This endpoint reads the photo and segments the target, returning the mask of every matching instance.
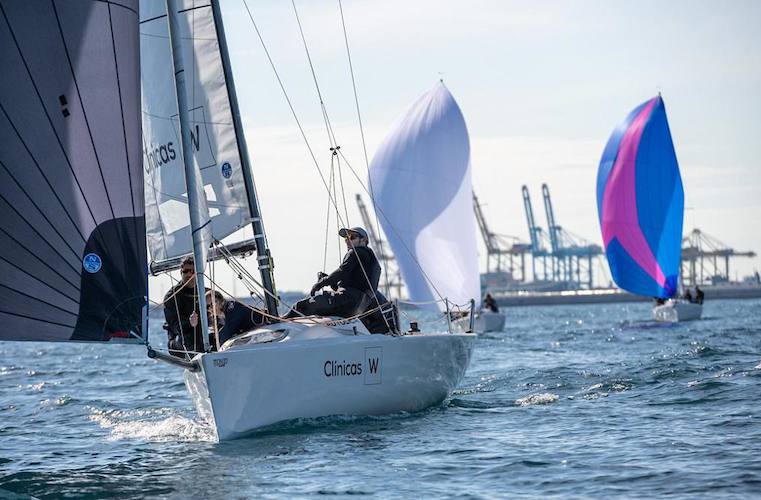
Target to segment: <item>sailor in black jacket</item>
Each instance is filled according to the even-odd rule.
[[[181,264],[182,281],[168,291],[164,298],[164,311],[166,322],[164,327],[168,335],[168,347],[170,353],[179,357],[191,356],[187,353],[203,352],[204,348],[200,328],[193,325],[189,322],[190,314],[199,309],[199,303],[195,275],[194,261],[192,257],[186,257]]]
[[[381,274],[381,267],[374,253],[368,246],[368,234],[362,227],[354,227],[350,229],[344,228],[339,231],[339,235],[345,239],[348,250],[340,266],[328,276],[320,272],[320,278],[310,291],[310,296],[298,302],[286,317],[290,318],[307,315],[350,317],[372,308]],[[330,287],[333,292],[316,293],[325,287]]]

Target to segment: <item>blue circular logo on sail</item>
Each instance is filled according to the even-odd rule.
[[[86,271],[90,273],[97,273],[101,269],[102,265],[102,260],[97,254],[91,253],[85,256],[83,260],[83,266]]]
[[[229,179],[232,175],[232,167],[229,162],[225,162],[221,167],[221,170],[223,177]]]

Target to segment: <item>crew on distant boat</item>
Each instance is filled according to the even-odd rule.
[[[187,352],[204,352],[203,340],[200,327],[191,324],[189,319],[191,314],[199,309],[199,302],[196,287],[194,260],[192,256],[184,259],[181,264],[181,281],[167,292],[163,301],[166,322],[164,328],[168,335],[168,346],[169,352],[179,357],[185,357]]]
[[[693,302],[693,298],[688,288],[687,290],[685,290],[683,297],[687,302]]]
[[[218,339],[218,345],[222,346],[228,339],[262,326],[266,321],[266,316],[259,309],[234,300],[226,301],[219,291],[207,291],[206,295],[208,319],[211,328],[210,343],[215,348],[217,344],[214,339]],[[194,311],[189,318],[189,322],[195,328],[199,322],[198,314]]]
[[[285,318],[292,318],[304,315],[351,317],[376,307],[377,288],[381,274],[381,267],[374,253],[368,246],[368,234],[362,227],[341,228],[339,234],[345,241],[348,250],[340,266],[328,276],[320,272],[318,281],[311,289],[310,296],[297,302]],[[330,287],[332,292],[324,291],[321,295],[316,293],[325,287]]]
[[[496,301],[490,293],[487,293],[484,299],[483,304],[484,308],[492,312],[496,313],[500,312]]]
[[[695,302],[699,304],[703,304],[704,298],[704,293],[696,284],[695,291]]]

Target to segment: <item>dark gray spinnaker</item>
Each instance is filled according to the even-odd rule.
[[[0,340],[89,341],[118,340],[144,342],[143,320],[147,303],[147,273],[141,135],[138,0],[24,1],[0,0],[0,148],[0,269]]]

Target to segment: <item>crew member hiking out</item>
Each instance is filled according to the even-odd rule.
[[[292,318],[304,315],[351,317],[376,307],[376,292],[381,273],[381,267],[374,253],[368,246],[368,234],[362,227],[341,228],[338,235],[343,237],[348,251],[339,267],[329,275],[320,272],[318,281],[311,289],[310,296],[297,302],[285,318]],[[333,290],[316,294],[325,287],[329,287]]]

